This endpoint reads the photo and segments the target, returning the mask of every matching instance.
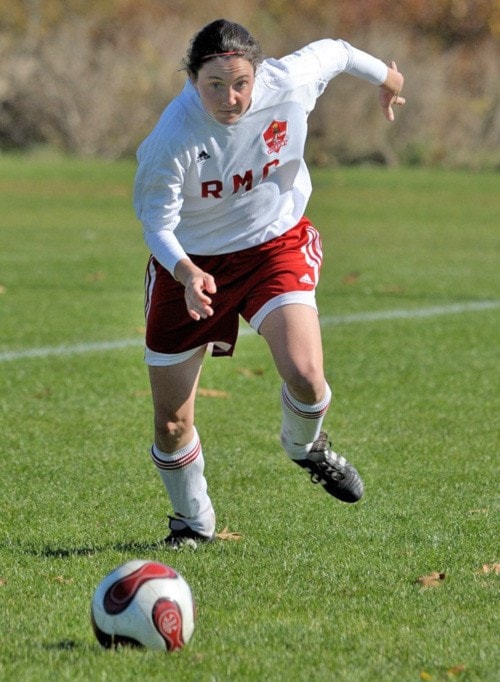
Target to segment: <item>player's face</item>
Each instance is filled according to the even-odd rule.
[[[255,78],[252,64],[242,57],[235,56],[230,58],[217,58],[210,61],[199,70],[197,79],[194,84],[198,91],[204,108],[208,113],[220,123],[227,125],[234,124],[247,110],[250,105]]]

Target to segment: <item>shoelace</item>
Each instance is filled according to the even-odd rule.
[[[322,476],[318,473],[314,472],[311,472],[311,483],[317,484],[326,479],[327,482],[333,480],[339,482],[345,479],[345,473],[339,470],[336,466],[329,463],[326,461],[323,463],[316,463],[317,467],[324,471],[324,476]]]

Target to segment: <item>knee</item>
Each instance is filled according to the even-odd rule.
[[[173,416],[169,416],[155,415],[155,444],[164,452],[171,453],[181,448],[189,441],[192,436],[192,424],[183,419]]]
[[[319,402],[324,398],[326,391],[326,382],[323,372],[318,370],[314,371],[301,371],[297,368],[286,379],[286,384],[292,396],[301,402],[308,404],[314,404]]]

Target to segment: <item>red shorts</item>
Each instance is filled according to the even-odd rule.
[[[217,293],[211,296],[214,315],[204,320],[195,321],[188,315],[184,295],[184,287],[171,276],[152,256],[149,260],[145,280],[146,348],[154,354],[181,354],[207,344],[214,344],[212,354],[217,355],[232,355],[237,338],[240,315],[257,330],[265,316],[274,308],[293,302],[302,302],[315,307],[315,289],[318,282],[322,259],[321,236],[305,217],[300,222],[283,235],[257,246],[233,253],[210,256],[189,256],[196,265],[213,276],[217,287]],[[159,361],[148,364],[172,364]]]

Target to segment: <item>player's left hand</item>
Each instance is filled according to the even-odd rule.
[[[393,122],[395,119],[393,105],[402,106],[406,103],[406,99],[399,94],[404,84],[404,79],[402,75],[398,70],[396,63],[393,60],[390,64],[386,81],[379,89],[379,99],[385,116],[388,121]]]

